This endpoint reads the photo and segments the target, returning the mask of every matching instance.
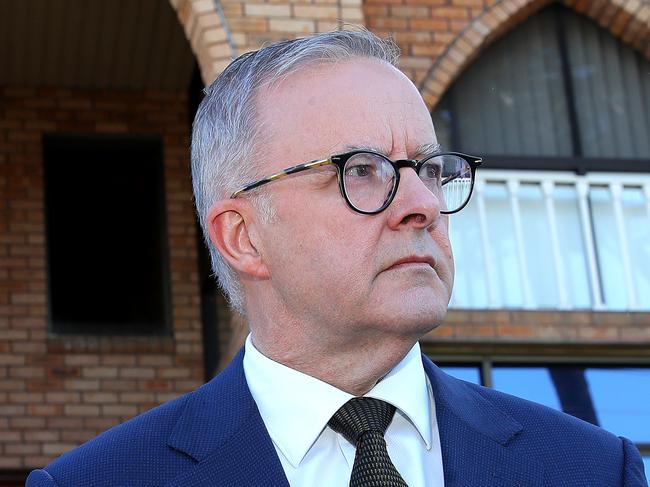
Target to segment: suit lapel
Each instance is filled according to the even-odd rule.
[[[247,385],[243,368],[243,351],[239,352],[225,371],[192,394],[188,399],[183,412],[168,440],[168,446],[193,458],[196,462],[195,466],[169,482],[166,487],[209,486],[245,486],[250,485],[289,486],[280,461]],[[423,357],[424,368],[431,383],[436,403],[436,412],[442,448],[445,487],[488,487],[537,486],[542,484],[543,470],[536,468],[535,459],[524,457],[508,446],[524,431],[520,424],[472,387],[443,373],[428,358]]]
[[[424,367],[433,389],[442,451],[445,487],[479,486],[536,486],[542,484],[543,470],[536,467],[536,459],[522,456],[515,448],[509,447],[523,431],[523,426],[478,392],[475,388],[444,373],[427,358],[423,357]]]
[[[190,456],[197,462],[195,466],[167,484],[168,487],[206,486],[235,486],[258,485],[289,486],[277,454],[246,382],[243,366],[243,349],[222,373],[190,396],[181,416],[168,440],[168,446]]]

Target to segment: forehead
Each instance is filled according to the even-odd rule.
[[[356,58],[351,60],[307,66],[268,87],[262,88],[257,95],[256,104],[258,121],[262,127],[264,154],[264,162],[268,169],[275,169],[344,151],[350,147],[367,147],[395,156],[413,155],[421,145],[436,143],[430,115],[418,91],[406,76],[394,67],[380,60]]]

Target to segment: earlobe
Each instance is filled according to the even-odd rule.
[[[255,225],[249,201],[242,199],[229,199],[219,201],[212,206],[208,214],[208,226],[209,238],[229,265],[239,273],[258,279],[268,278],[268,270],[260,254],[251,237]]]

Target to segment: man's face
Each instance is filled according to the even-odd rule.
[[[340,193],[334,167],[302,172],[266,185],[278,217],[260,230],[261,254],[268,268],[275,301],[288,318],[304,324],[315,336],[344,343],[379,333],[417,339],[440,322],[446,311],[453,283],[453,258],[448,236],[448,220],[439,213],[441,203],[426,189],[412,168],[401,169],[400,186],[393,202],[385,211],[376,215],[359,214],[348,207]],[[293,165],[358,148],[372,149],[394,159],[421,158],[418,148],[436,143],[431,117],[416,88],[401,72],[386,63],[373,59],[361,59],[306,67],[258,94],[258,107],[264,135],[262,170],[265,176]]]

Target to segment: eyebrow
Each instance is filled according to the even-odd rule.
[[[441,145],[438,143],[428,143],[419,145],[416,151],[416,155],[428,155],[437,153],[441,151]]]
[[[414,157],[433,154],[441,152],[441,145],[438,143],[425,143],[420,145],[415,149]],[[388,157],[388,152],[374,147],[362,145],[349,145],[344,148],[344,151],[367,150],[380,153]]]

